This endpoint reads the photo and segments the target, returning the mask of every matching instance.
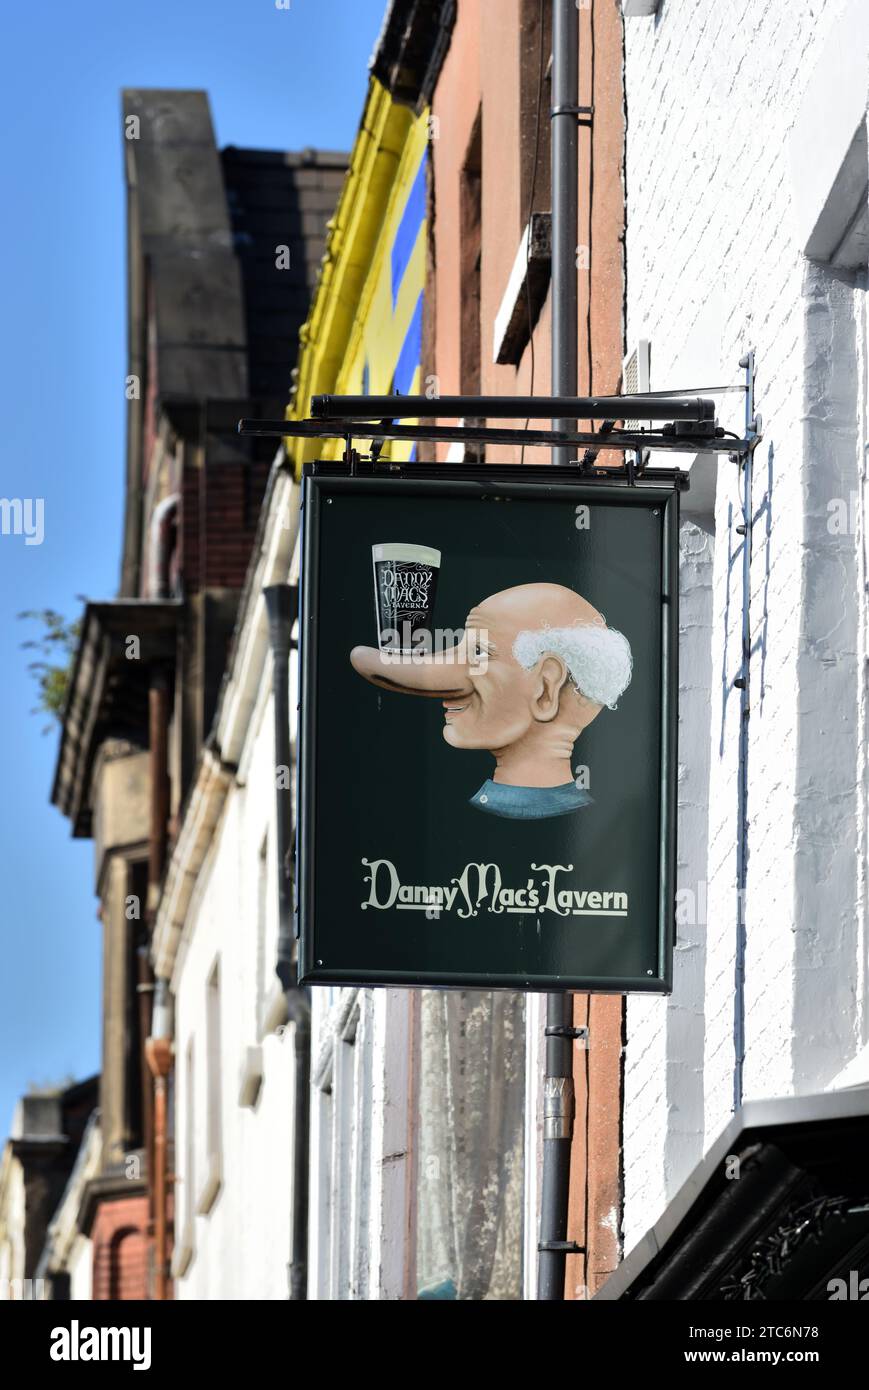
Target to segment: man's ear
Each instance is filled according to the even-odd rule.
[[[565,663],[558,656],[548,655],[540,662],[537,672],[537,682],[534,699],[534,718],[540,722],[550,722],[558,714],[561,690],[567,679],[568,673]]]

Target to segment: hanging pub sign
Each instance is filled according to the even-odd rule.
[[[460,480],[417,464],[397,477],[314,466],[304,478],[300,661],[300,747],[298,893],[300,980],[305,983],[667,992],[671,986],[674,913],[678,494],[673,488],[566,482],[561,468],[464,469]]]

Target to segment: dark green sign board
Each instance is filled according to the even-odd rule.
[[[678,557],[678,494],[669,488],[565,481],[562,469],[479,469],[458,479],[420,466],[397,477],[310,468],[303,482],[298,890],[301,982],[664,993],[671,987],[674,912]]]

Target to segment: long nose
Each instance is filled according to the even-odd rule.
[[[434,698],[452,698],[472,693],[466,644],[464,640],[452,648],[430,655],[385,652],[369,647],[359,646],[353,649],[350,656],[352,666],[359,674],[372,683],[388,690]]]

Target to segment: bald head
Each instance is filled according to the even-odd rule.
[[[570,757],[575,740],[605,705],[613,707],[631,679],[631,650],[623,635],[607,627],[603,616],[577,592],[555,583],[534,583],[508,588],[486,598],[470,610],[461,640],[447,650],[429,654],[395,653],[357,646],[350,655],[354,669],[372,683],[394,691],[440,698],[444,706],[444,739],[454,747],[487,749],[496,755],[498,780],[513,780],[515,785],[557,785],[570,779]]]
[[[550,583],[532,583],[508,588],[491,596],[475,607],[468,616],[467,623],[468,627],[484,627],[487,623],[475,621],[479,617],[489,617],[496,623],[515,628],[516,633],[526,628],[551,627],[569,627],[579,624],[604,624],[604,619],[590,603],[574,591],[564,586]]]

